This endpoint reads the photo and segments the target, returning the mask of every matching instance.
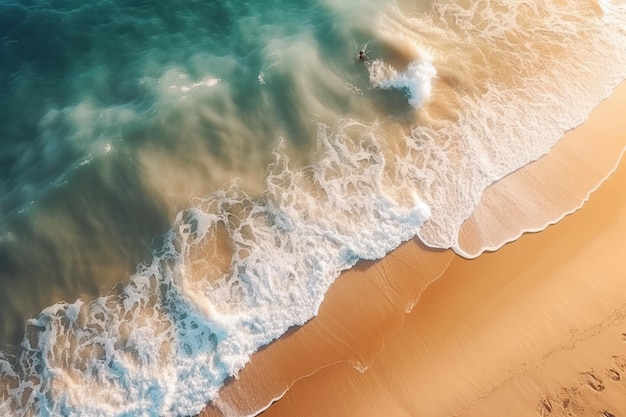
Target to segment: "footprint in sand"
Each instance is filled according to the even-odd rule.
[[[623,342],[626,343],[626,333],[622,333],[621,337]]]
[[[564,413],[568,416],[577,416],[585,412],[585,409],[582,404],[580,400],[580,393],[577,388],[562,388],[556,398],[556,402]]]
[[[612,359],[614,366],[619,370],[623,372],[626,372],[626,357],[620,356],[613,356]]]
[[[538,402],[537,406],[537,410],[540,417],[545,417],[549,416],[552,412],[552,405],[550,399],[544,397]]]
[[[616,370],[612,368],[611,369],[607,369],[606,372],[607,377],[612,380],[618,382],[621,380],[621,376],[619,372]]]
[[[580,379],[588,386],[593,390],[599,392],[604,391],[605,387],[602,382],[602,380],[597,377],[591,372],[584,372],[579,375]]]

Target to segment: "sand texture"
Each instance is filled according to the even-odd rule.
[[[541,233],[527,235],[495,252],[470,261],[456,257],[444,275],[427,289],[400,331],[388,340],[385,350],[365,373],[360,374],[345,366],[330,367],[295,384],[285,397],[271,407],[263,416],[489,416],[619,416],[626,410],[626,260],[623,255],[626,232],[626,165],[596,192],[581,210]]]
[[[626,130],[626,121],[623,116],[626,112],[626,83],[622,83],[614,92],[610,98],[601,103],[590,115],[586,123],[568,132],[547,155],[527,165],[486,190],[479,205],[462,227],[459,240],[461,252],[467,257],[477,256],[484,250],[495,250],[504,243],[520,237],[521,231],[538,231],[544,229],[547,222],[555,222],[581,206],[593,190],[609,175],[619,162],[624,151]]]
[[[624,165],[590,196],[588,202],[579,210],[539,233],[527,234],[500,249],[468,261],[449,251],[434,251],[410,241],[379,262],[361,264],[341,276],[331,288],[316,318],[254,355],[249,365],[221,391],[220,400],[201,415],[221,415],[248,415],[289,391],[262,414],[266,416],[515,416],[546,415],[617,416],[626,410],[626,263],[623,253],[626,239],[626,169]],[[493,185],[466,225],[461,244],[469,255],[480,253],[483,246],[495,248],[519,235],[519,228],[538,230],[577,209],[597,185],[612,172],[626,144],[626,123],[622,116],[626,101],[626,84],[594,111],[588,122],[568,134],[549,155]],[[517,207],[516,192],[526,192],[523,206]],[[483,232],[492,221],[498,226]]]

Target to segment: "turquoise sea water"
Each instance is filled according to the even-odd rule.
[[[3,324],[3,340],[17,341],[22,328],[20,316],[33,314],[57,299],[47,297],[52,291],[70,301],[84,293],[95,295],[133,272],[139,262],[149,260],[151,239],[167,231],[175,212],[189,205],[190,194],[206,195],[238,176],[251,190],[258,190],[273,148],[281,137],[304,158],[315,145],[315,124],[305,89],[330,87],[308,63],[338,65],[337,56],[351,60],[359,39],[333,20],[332,10],[320,4],[273,2],[246,5],[226,2],[124,3],[98,2],[90,5],[50,2],[2,4],[1,130],[0,255],[3,281],[2,304],[8,307]],[[323,112],[348,112],[350,105],[346,97],[324,94]]]
[[[626,75],[626,5],[618,1],[554,3],[536,0],[526,2],[402,1],[204,1],[142,2],[0,1],[0,340],[4,345],[0,359],[0,410],[5,415],[184,415],[197,413],[261,346],[314,316],[326,290],[339,273],[361,259],[377,259],[416,235],[433,247],[457,247],[458,230],[488,185],[547,152],[566,130],[577,125]],[[358,59],[358,50],[366,51],[367,60]]]

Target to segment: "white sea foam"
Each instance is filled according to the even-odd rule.
[[[432,93],[432,82],[436,75],[436,70],[433,64],[431,56],[423,50],[421,56],[417,59],[409,63],[406,69],[400,72],[389,64],[379,59],[373,61],[369,66],[370,80],[374,86],[385,89],[396,89],[405,91],[410,105],[415,108],[421,107],[425,101],[429,99]]]
[[[579,4],[555,7],[551,2],[535,1],[524,6],[527,17],[523,17],[515,4],[493,10],[480,2],[464,8],[460,3],[436,2],[437,13],[425,19],[411,19],[399,12],[384,23],[386,32],[401,26],[403,31],[399,39],[405,39],[407,31],[415,31],[414,36],[422,42],[429,41],[420,31],[435,35],[442,45],[426,45],[434,49],[433,62],[439,74],[443,71],[453,82],[443,88],[455,92],[459,105],[454,110],[454,117],[431,126],[416,125],[407,137],[407,144],[411,149],[408,156],[399,164],[397,179],[415,184],[425,202],[431,207],[433,215],[419,232],[420,238],[430,246],[455,249],[458,253],[464,253],[457,240],[461,225],[477,205],[485,188],[511,172],[546,154],[567,130],[583,123],[590,111],[626,77],[626,4],[613,4],[610,14],[601,16]],[[432,28],[447,20],[453,15],[454,26],[462,29],[448,33],[446,39],[440,39]],[[533,22],[529,25],[518,25],[525,18]],[[450,63],[454,63],[457,68],[449,70]],[[463,79],[472,80],[465,85]]]
[[[602,11],[605,15],[610,13],[611,11],[612,3],[611,5],[611,0],[598,0],[598,3]]]
[[[290,326],[302,324],[315,315],[326,291],[340,271],[350,267],[359,259],[376,259],[414,235],[430,211],[415,194],[408,204],[401,204],[390,197],[395,192],[384,185],[385,162],[376,139],[376,128],[347,120],[333,131],[321,125],[318,136],[325,156],[319,163],[299,171],[291,171],[287,159],[278,152],[267,178],[267,191],[261,198],[251,198],[233,187],[198,201],[195,207],[180,213],[163,246],[150,265],[141,268],[121,294],[98,299],[92,303],[56,304],[28,322],[30,335],[19,360],[21,371],[19,375],[5,362],[3,374],[12,374],[20,382],[0,408],[5,413],[72,415],[185,415],[199,412],[210,398],[214,398],[223,381],[243,367],[255,350],[284,333]],[[225,227],[233,254],[229,272],[214,282],[204,280],[192,272],[197,263],[212,263],[211,256],[194,257],[193,252],[201,249],[214,239],[218,223]]]
[[[191,82],[189,79],[189,75],[176,69],[171,70],[166,72],[159,82],[162,86],[166,86],[167,93],[179,95],[180,100],[190,97],[186,94],[199,89],[209,89],[219,84],[221,80],[219,78],[208,75],[196,82]]]

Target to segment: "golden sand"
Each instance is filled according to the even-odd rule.
[[[485,191],[480,204],[461,228],[460,247],[468,256],[478,256],[483,249],[496,249],[504,243],[520,237],[521,231],[543,231],[547,222],[553,223],[580,207],[587,197],[606,177],[618,163],[625,148],[626,122],[623,116],[626,112],[626,83],[622,83],[614,92],[610,99],[603,102],[591,113],[586,123],[567,133],[555,146],[550,153],[519,170]]]
[[[622,254],[626,241],[626,169],[624,165],[596,191],[582,209],[538,234],[527,234],[497,251],[468,261],[448,251],[432,251],[410,241],[378,263],[363,263],[342,275],[330,290],[316,318],[254,355],[249,365],[222,390],[217,406],[231,415],[246,415],[265,405],[291,387],[284,397],[266,410],[263,416],[525,416],[544,415],[616,416],[626,408],[626,257]],[[515,238],[515,226],[538,228],[579,207],[589,191],[611,171],[626,143],[626,122],[621,117],[626,101],[625,83],[591,115],[588,123],[569,133],[551,154],[549,162],[532,164],[495,185],[465,227],[465,247],[478,247],[476,241],[499,247],[496,237],[479,233],[486,221],[499,220],[502,239]],[[500,188],[527,182],[540,193],[528,198],[545,203],[527,205],[535,211],[515,210],[517,202],[500,196],[508,194]],[[221,415],[212,406],[201,415]],[[363,374],[353,369],[370,366]],[[404,314],[419,299],[410,315]]]
[[[320,309],[318,316],[302,327],[289,333],[256,354],[236,379],[227,384],[220,393],[219,407],[230,415],[249,415],[281,395],[298,379],[312,374],[325,367],[339,363],[350,363],[349,370],[356,372],[354,367],[365,370],[384,349],[385,341],[402,326],[406,311],[412,308],[422,289],[426,287],[446,269],[454,255],[448,251],[432,251],[413,242],[403,246],[386,258],[394,262],[363,262],[347,272],[333,285]],[[200,416],[222,415],[214,408],[209,407]]]
[[[597,191],[580,211],[538,234],[526,235],[495,253],[484,255],[475,260],[454,259],[446,273],[426,291],[400,331],[389,339],[385,350],[365,373],[360,374],[346,366],[330,367],[295,384],[285,397],[270,408],[263,416],[552,416],[619,416],[626,410],[626,260],[623,254],[626,232],[626,169],[625,165]]]

